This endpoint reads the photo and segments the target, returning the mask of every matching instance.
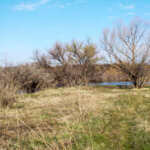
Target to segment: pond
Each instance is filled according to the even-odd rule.
[[[134,85],[130,82],[105,82],[101,83],[93,83],[88,85],[111,85],[109,86],[114,85],[118,86],[127,85]],[[148,85],[150,85],[150,82],[148,82]]]

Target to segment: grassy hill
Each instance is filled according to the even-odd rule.
[[[0,148],[7,149],[22,149],[37,150],[41,149],[60,150],[111,150],[150,150],[150,89],[148,88],[137,90],[139,89],[118,89],[116,86],[110,87],[92,86],[90,87],[79,87],[67,88],[51,89],[33,94],[25,95],[20,96],[19,100],[10,108],[0,108]]]

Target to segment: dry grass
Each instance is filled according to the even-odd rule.
[[[10,106],[17,101],[17,97],[19,96],[17,96],[19,88],[18,84],[14,82],[13,77],[12,79],[11,74],[7,74],[7,72],[5,75],[1,73],[0,74],[0,106],[5,107]]]
[[[33,94],[24,95],[20,97],[19,102],[14,104],[11,108],[2,108],[0,111],[0,144],[3,149],[44,149],[57,150],[64,149],[84,150],[115,149],[121,150],[126,149],[134,149],[138,150],[150,148],[150,132],[149,128],[150,124],[150,89],[139,90],[106,88],[98,87],[82,87],[66,88],[52,89]]]

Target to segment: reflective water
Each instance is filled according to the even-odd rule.
[[[130,82],[106,82],[102,83],[93,83],[88,85],[115,85],[119,86],[124,85],[134,85]],[[150,85],[150,82],[147,83]]]

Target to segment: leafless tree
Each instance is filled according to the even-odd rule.
[[[127,76],[136,88],[141,88],[149,81],[150,77],[150,70],[149,66],[150,58],[150,39],[148,36],[148,24],[146,23],[142,20],[138,18],[134,18],[131,22],[129,26],[125,25],[124,23],[120,23],[115,26],[110,32],[108,28],[103,31],[103,36],[100,42],[101,42],[102,48],[108,55],[106,58],[109,62],[113,64],[112,66],[123,73],[123,74]]]
[[[61,86],[69,86],[85,84],[92,80],[92,79],[96,73],[100,72],[100,68],[98,71],[98,67],[94,65],[100,60],[97,54],[96,47],[92,42],[83,43],[81,42],[76,42],[74,41],[69,44],[62,44],[57,42],[48,52],[46,55],[40,55],[37,51],[35,54],[35,59],[38,64],[52,72],[53,72],[56,84],[56,85]],[[100,76],[100,74],[98,75],[96,76]]]
[[[53,47],[49,50],[48,51],[46,55],[42,54],[41,56],[40,53],[37,51],[35,52],[34,57],[36,61],[39,66],[45,68],[46,71],[53,74],[54,78],[54,85],[59,86],[69,86],[73,83],[71,79],[72,77],[71,73],[74,72],[71,69],[71,63],[70,65],[71,59],[71,58],[69,54],[66,49],[66,46],[63,44],[58,42],[56,43],[55,43]]]
[[[94,44],[90,39],[85,42],[80,42],[72,41],[72,43],[68,45],[67,46],[67,52],[68,50],[71,54],[71,56],[73,64],[80,66],[82,74],[82,81],[86,83],[87,82],[91,79],[95,77],[95,75],[98,76],[100,76],[102,72],[96,65],[96,64],[102,60],[102,59],[103,58],[98,56],[98,52],[96,44]]]

